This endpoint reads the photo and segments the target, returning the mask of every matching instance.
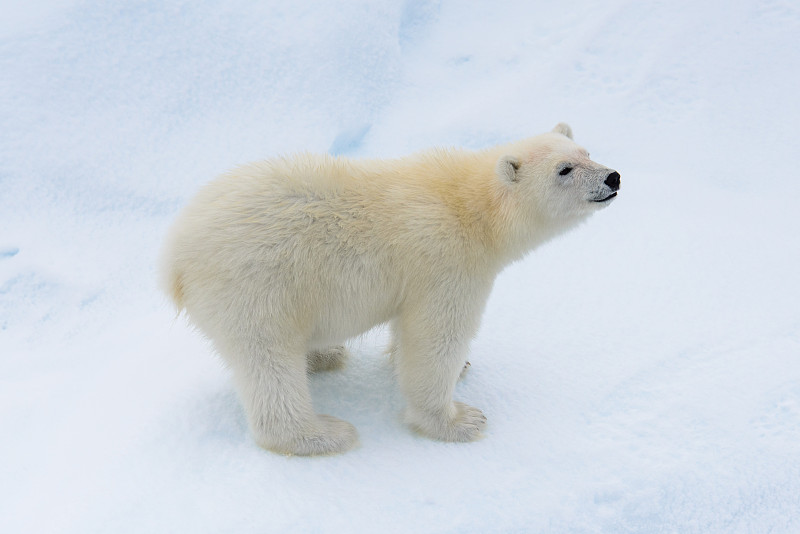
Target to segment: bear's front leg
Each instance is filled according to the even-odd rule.
[[[395,363],[399,382],[408,402],[405,414],[406,422],[422,434],[444,441],[466,442],[478,439],[486,425],[486,417],[479,409],[451,400],[455,385],[464,368],[465,357],[471,332],[465,331],[465,325],[449,317],[430,319],[423,314],[413,314],[400,319],[395,325]]]

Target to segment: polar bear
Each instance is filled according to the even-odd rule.
[[[620,185],[620,174],[589,159],[589,154],[572,140],[572,129],[563,122],[547,133],[518,142],[479,151],[434,150],[405,158],[389,160],[353,160],[341,157],[304,155],[249,164],[220,177],[203,188],[178,217],[167,238],[162,255],[162,284],[173,301],[209,339],[230,368],[253,435],[259,446],[281,453],[303,455],[340,453],[354,446],[358,438],[354,426],[335,417],[314,413],[306,372],[340,367],[348,355],[341,343],[382,323],[391,323],[396,374],[407,402],[404,419],[418,432],[439,440],[464,442],[478,439],[487,422],[481,410],[453,400],[453,392],[495,278],[505,266],[543,242],[571,228],[614,200]]]

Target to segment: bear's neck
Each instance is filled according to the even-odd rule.
[[[504,155],[505,146],[477,152],[457,151],[443,151],[430,154],[433,164],[428,169],[434,171],[427,178],[440,192],[440,197],[457,217],[463,234],[473,245],[469,249],[474,251],[474,261],[486,263],[489,268],[498,271],[508,264],[521,258],[528,252],[573,226],[569,223],[562,227],[544,219],[543,215],[534,215],[532,210],[520,205],[519,201],[497,175],[496,166],[498,159]]]

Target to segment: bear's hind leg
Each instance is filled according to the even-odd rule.
[[[346,361],[349,357],[349,351],[343,346],[334,346],[327,349],[319,350],[312,350],[308,352],[307,357],[308,372],[313,372],[329,371],[341,369],[345,365]]]
[[[236,358],[228,360],[233,368],[238,391],[246,411],[249,425],[256,441],[260,446],[276,452],[300,455],[316,455],[342,453],[350,449],[357,443],[357,432],[350,423],[328,415],[314,414],[307,378],[305,355],[300,352],[266,348],[260,343],[248,343],[247,347],[239,347]]]

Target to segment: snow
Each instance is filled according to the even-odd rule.
[[[795,163],[800,107],[800,6],[790,1],[500,2],[246,2],[110,2],[38,0],[4,7],[0,35],[0,425],[0,529],[4,532],[682,532],[800,532],[800,223]],[[228,373],[201,336],[175,315],[154,285],[154,261],[165,229],[201,184],[239,163],[302,150],[384,158],[435,145],[482,147],[546,131],[565,120],[594,158],[623,174],[620,198],[582,227],[532,253],[499,276],[471,353],[472,370],[457,388],[457,398],[483,409],[490,422],[484,439],[470,444],[438,443],[415,435],[399,421],[403,402],[383,353],[388,334],[379,329],[351,342],[354,358],[345,370],[311,378],[316,408],[355,423],[362,443],[342,457],[289,458],[260,450],[251,440]]]

